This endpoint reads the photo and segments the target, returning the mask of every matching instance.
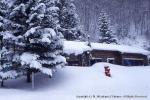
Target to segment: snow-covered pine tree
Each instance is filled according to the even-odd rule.
[[[5,16],[6,12],[7,12],[7,8],[8,6],[6,0],[1,0],[0,3],[1,7],[0,5],[0,16]]]
[[[13,56],[13,51],[10,50],[10,48],[6,48],[4,47],[2,48],[1,48],[0,52],[1,58],[0,56],[1,61],[0,59],[1,62],[0,67],[0,78],[2,88],[4,85],[4,80],[10,79],[14,79],[19,76],[18,75],[16,68],[13,66],[12,60]]]
[[[99,42],[100,43],[104,43],[109,44],[113,43],[117,44],[117,40],[115,39],[112,31],[110,27],[110,22],[107,15],[103,10],[100,14],[100,16],[98,20],[98,26],[100,34],[99,39],[98,43]]]
[[[72,0],[57,0],[56,4],[59,9],[59,25],[60,23],[59,31],[61,31],[65,39],[70,40],[83,40],[84,37],[85,39],[85,35],[81,28],[80,24],[79,26],[79,21],[80,21],[76,11],[76,6],[75,8],[74,1]]]
[[[8,2],[7,4],[6,0],[1,0],[0,3],[0,76],[1,86],[4,86],[4,80],[16,78],[18,75],[17,71],[15,67],[13,67],[13,61],[12,61],[14,53],[12,49],[8,44],[8,41],[11,41],[13,38],[10,34],[7,28],[8,28],[9,25],[9,29],[11,27],[11,23],[8,19],[7,21],[8,7]]]
[[[7,10],[7,2],[4,1],[6,0],[1,0],[0,3],[0,32],[4,30],[4,17],[6,16]]]
[[[63,47],[63,43],[61,37],[62,36],[60,32],[57,32],[58,16],[58,7],[55,6],[55,0],[16,0],[13,6],[11,7],[10,20],[20,25],[21,27],[16,29],[18,29],[14,35],[18,38],[19,38],[16,44],[17,46],[20,45],[25,46],[24,53],[23,51],[20,57],[20,61],[22,68],[23,69],[27,71],[28,81],[30,81],[30,76],[31,72],[35,71],[39,71],[43,73],[47,74],[52,77],[52,73],[55,71],[56,67],[64,66],[65,62],[65,57],[61,56]]]

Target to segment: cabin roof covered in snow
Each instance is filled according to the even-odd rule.
[[[92,49],[97,50],[103,50],[114,51],[118,51],[122,53],[134,53],[146,55],[150,54],[150,52],[139,47],[128,46],[126,45],[121,45],[109,44],[95,43],[91,43],[91,45]]]
[[[77,55],[81,54],[86,51],[91,50],[101,50],[114,51],[118,51],[122,53],[135,53],[139,54],[148,55],[150,54],[150,52],[141,48],[137,47],[130,46],[124,45],[119,45],[109,44],[95,43],[91,43],[91,47],[90,48],[87,44],[89,43],[85,42],[71,41],[64,41],[64,53],[69,54],[73,54]]]
[[[72,41],[64,41],[64,50],[63,48],[64,53],[69,54],[69,55],[72,54],[78,55],[81,54],[86,51],[91,50],[91,49],[87,44],[86,42]]]

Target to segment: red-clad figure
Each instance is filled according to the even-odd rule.
[[[105,66],[104,68],[105,70],[105,74],[106,76],[111,77],[110,69],[109,66]]]

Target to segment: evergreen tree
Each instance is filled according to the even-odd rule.
[[[55,5],[55,0],[16,0],[14,4],[11,8],[10,19],[11,21],[20,25],[22,27],[17,28],[16,27],[17,31],[15,31],[14,36],[16,36],[18,40],[16,41],[16,45],[19,46],[25,50],[19,54],[20,55],[20,61],[22,69],[27,70],[28,74],[28,79],[29,77],[31,72],[39,71],[49,75],[52,76],[53,71],[59,66],[64,66],[65,60],[63,56],[61,56],[62,52],[63,46],[61,38],[61,33],[57,31],[58,19],[58,15],[57,11],[58,9]],[[27,80],[30,81],[30,80],[31,79]]]
[[[109,18],[108,20],[107,15],[103,10],[100,14],[99,20],[98,21],[98,25],[100,34],[99,39],[99,43],[104,43],[109,44],[113,43],[117,44],[117,40],[114,38],[112,30],[111,31],[110,27]]]
[[[59,9],[59,25],[60,23],[59,31],[61,31],[65,39],[70,40],[82,40],[80,39],[85,38],[85,35],[82,30],[80,25],[79,24],[79,18],[76,12],[76,8],[74,4],[74,1],[72,0],[57,0],[56,4]]]
[[[6,7],[7,9],[7,2],[6,4],[5,0],[1,0],[0,3],[0,32],[3,31],[4,27],[4,19],[6,15],[7,11]]]
[[[1,56],[0,57],[1,61],[0,59],[1,62],[0,67],[0,80],[2,81],[1,86],[4,86],[4,82],[3,84],[4,80],[10,79],[13,79],[19,76],[18,75],[16,68],[13,66],[13,60],[12,62],[13,56],[13,51],[10,50],[10,48],[7,48],[3,47],[2,49],[1,47],[0,54]]]
[[[4,80],[16,78],[18,75],[16,68],[13,65],[13,57],[14,53],[12,49],[8,44],[8,42],[12,41],[10,42],[12,42],[13,37],[12,37],[7,28],[10,28],[11,27],[11,23],[10,21],[5,18],[7,18],[8,10],[8,4],[5,0],[1,0],[0,3],[0,74],[1,86],[4,86]]]
[[[8,6],[6,1],[5,0],[1,0],[0,3],[1,7],[0,5],[0,16],[5,16],[5,15],[7,12],[7,8]]]

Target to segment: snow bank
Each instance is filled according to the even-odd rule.
[[[36,75],[35,80],[35,88],[33,91],[31,88],[31,84],[27,84],[24,80],[25,80],[25,76],[23,79],[11,80],[5,82],[5,85],[9,87],[9,89],[0,89],[0,96],[1,100],[34,100],[61,100],[62,98],[65,100],[86,100],[84,99],[91,100],[143,100],[150,100],[150,78],[147,77],[150,76],[150,66],[142,67],[144,66],[136,67],[127,67],[115,65],[107,63],[98,63],[90,67],[74,67],[66,66],[66,67],[56,71],[58,72],[50,79],[46,76],[43,74]],[[112,77],[106,77],[104,73],[104,66],[107,66],[105,65],[110,66],[111,72]],[[119,98],[94,98],[93,99],[93,95],[98,96],[122,96]],[[140,98],[130,98],[124,97],[125,95],[136,96],[134,95],[141,96],[146,96],[148,97]],[[77,98],[77,96],[91,96],[92,98]]]
[[[81,54],[86,51],[91,50],[103,50],[114,51],[118,51],[122,53],[135,53],[147,55],[150,54],[150,52],[141,48],[131,46],[123,45],[106,44],[98,43],[91,43],[91,47],[90,48],[87,44],[87,42],[83,42],[71,41],[64,41],[64,53],[69,54],[74,54],[76,55]]]

